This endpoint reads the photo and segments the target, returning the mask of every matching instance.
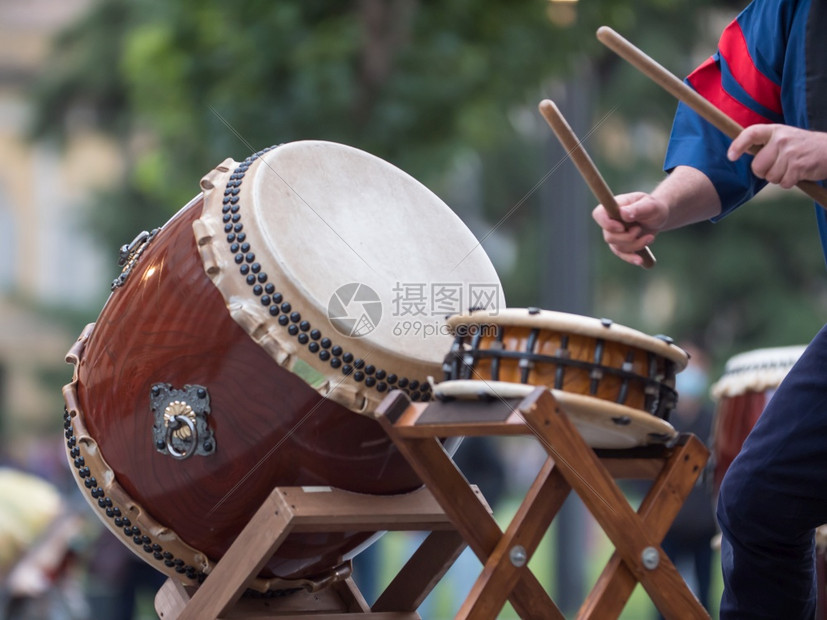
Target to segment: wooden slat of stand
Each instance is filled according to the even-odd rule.
[[[376,600],[372,608],[373,612],[387,612],[400,609],[413,610],[417,609],[465,548],[467,544],[457,531],[432,531],[414,553],[410,559]]]
[[[626,567],[625,576],[631,575],[641,583],[658,609],[667,620],[673,620],[709,617],[660,546],[662,539],[692,486],[679,498],[673,488],[666,492],[665,480],[658,479],[647,497],[652,496],[647,510],[650,514],[654,509],[655,497],[659,495],[663,509],[646,521],[635,513],[607,470],[602,466],[596,454],[584,444],[579,432],[548,390],[533,392],[520,407],[526,421],[558,464],[564,476],[615,546]],[[656,564],[648,569],[642,555],[647,552],[656,554]],[[693,471],[685,477],[694,484],[701,469],[693,462]],[[597,596],[599,602],[606,593]],[[606,618],[606,614],[595,617]],[[700,466],[707,462],[705,457]]]
[[[634,458],[621,458],[618,450],[599,457],[585,442],[549,390],[540,387],[509,412],[501,413],[499,423],[489,414],[458,420],[455,415],[446,423],[437,423],[432,416],[422,416],[430,405],[412,404],[402,393],[390,394],[379,408],[380,422],[440,503],[485,566],[457,618],[495,618],[507,598],[522,618],[563,618],[546,594],[538,595],[536,579],[526,565],[515,566],[512,552],[518,544],[525,550],[526,561],[532,556],[536,533],[547,528],[571,488],[579,495],[617,550],[577,617],[587,618],[617,618],[636,583],[640,582],[666,619],[709,617],[659,546],[662,539],[696,481],[710,453],[695,436],[682,436],[683,442],[676,447],[656,446],[640,450]],[[503,435],[534,434],[550,456],[505,535],[491,518],[481,520],[467,493],[461,491],[464,480],[435,437],[479,434]],[[640,509],[636,514],[615,482],[614,477],[656,478]],[[524,529],[534,533],[523,541],[517,534]],[[481,402],[480,409],[492,406]]]
[[[219,617],[226,620],[235,619],[241,620],[298,618],[307,619],[311,609],[313,619],[347,619],[365,617],[361,612],[368,607],[350,578],[344,581],[318,592],[301,591],[282,598],[266,599],[250,599],[243,597]],[[182,617],[197,590],[172,579],[168,579],[156,595],[155,606],[159,616],[163,620]],[[419,616],[414,613],[395,612],[384,614],[375,614],[368,616],[373,620],[386,620],[403,618],[411,620]],[[202,618],[216,618],[215,612],[209,612]]]
[[[380,422],[394,441],[401,452],[435,497],[479,559],[485,564],[494,553],[503,538],[503,532],[493,517],[480,503],[478,498],[470,491],[468,483],[443,448],[432,430],[430,437],[422,437],[418,431],[411,432],[411,436],[402,436],[403,431],[414,428],[415,418],[411,409],[422,411],[422,407],[412,406],[402,392],[388,396],[377,409]],[[516,583],[505,594],[521,618],[563,620],[564,616],[545,591],[537,579],[526,566],[518,567]],[[495,617],[501,608],[480,609],[473,603],[479,618]],[[400,419],[402,413],[408,416],[407,422],[397,428],[393,423]],[[475,585],[472,591],[482,598],[482,588]],[[461,426],[456,426],[457,434],[463,434]],[[438,430],[441,434],[445,429],[440,425]],[[559,484],[555,474],[554,484]],[[548,492],[544,498],[554,495]],[[509,571],[507,577],[511,577],[513,573]],[[457,618],[465,617],[460,613]]]
[[[155,598],[156,611],[163,620],[202,620],[206,618],[278,618],[282,620],[312,617],[317,620],[347,619],[394,620],[420,620],[416,609],[466,546],[464,539],[456,530],[430,492],[425,488],[406,494],[390,496],[363,495],[330,488],[277,487],[270,494],[199,588],[185,587],[173,579],[168,579]],[[288,534],[304,532],[386,531],[389,530],[431,531],[429,535],[398,573],[371,609],[349,576],[317,592],[300,591],[283,597],[265,598],[242,598],[243,593]],[[487,509],[487,504],[474,486],[468,489],[477,503]]]
[[[533,554],[569,493],[570,488],[554,466],[554,462],[550,458],[544,464],[509,526],[484,564],[483,570],[458,613],[458,618],[494,617],[502,608],[521,574],[524,564],[512,561],[510,555],[512,549],[524,549],[526,560]],[[547,612],[554,617],[560,611],[552,604]]]
[[[708,457],[708,451],[696,436],[683,436],[684,441],[675,447],[673,456],[666,461],[657,475],[648,478],[656,478],[651,488],[641,503],[638,512],[651,536],[661,542],[696,482],[697,476],[703,468]],[[597,619],[618,617],[637,584],[637,579],[616,550],[612,556],[580,610],[578,614],[579,618]]]

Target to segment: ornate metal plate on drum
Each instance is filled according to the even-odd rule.
[[[179,460],[187,459],[194,454],[208,456],[215,452],[216,445],[212,430],[208,428],[207,417],[210,413],[210,404],[209,393],[205,387],[197,385],[185,385],[183,389],[175,389],[169,384],[159,383],[152,386],[150,397],[151,409],[154,415],[153,440],[157,451]]]

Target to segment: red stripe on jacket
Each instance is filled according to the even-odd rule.
[[[734,20],[724,29],[719,42],[719,51],[726,62],[733,76],[750,97],[764,107],[778,115],[782,115],[780,85],[775,83],[757,68],[750,54],[744,34],[738,22]]]
[[[755,124],[772,122],[768,119],[757,113],[741,103],[724,90],[722,85],[720,68],[712,56],[689,75],[688,80],[697,92],[739,124],[744,127]]]

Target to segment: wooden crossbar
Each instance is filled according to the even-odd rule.
[[[528,562],[570,491],[574,490],[617,549],[578,614],[578,618],[605,619],[618,617],[637,583],[641,584],[666,620],[710,618],[659,545],[704,467],[710,453],[695,435],[681,435],[675,445],[657,445],[631,450],[595,450],[589,447],[550,390],[539,387],[523,400],[479,402],[474,406],[465,401],[455,406],[450,402],[434,404],[411,403],[401,391],[387,396],[378,410],[380,422],[483,564],[483,569],[456,618],[494,619],[508,600],[523,619],[559,619],[564,617],[528,567]],[[535,436],[549,456],[505,532],[467,489],[468,484],[440,443],[441,437],[469,435],[514,435],[518,434]],[[633,510],[615,480],[627,477],[655,479],[637,513]]]
[[[185,587],[170,577],[155,596],[156,611],[163,620],[201,620],[215,618],[306,620],[421,620],[416,610],[466,547],[465,542],[427,488],[400,495],[380,496],[354,493],[332,488],[277,487],[270,494],[199,588]],[[349,574],[318,591],[300,590],[285,596],[265,597],[244,596],[248,587],[288,534],[303,532],[350,532],[354,531],[374,532],[389,531],[428,531],[428,535],[371,607],[367,603]],[[469,487],[468,492],[484,510],[487,504],[476,487]]]

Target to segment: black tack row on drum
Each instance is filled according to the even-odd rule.
[[[131,537],[132,543],[141,548],[146,554],[178,574],[200,583],[206,579],[206,574],[187,564],[182,559],[177,558],[146,534],[132,522],[106,493],[87,464],[77,440],[71,415],[68,408],[64,408],[64,433],[69,459],[76,470],[76,475],[81,479],[91,498],[95,500],[103,515],[112,522],[115,528],[121,529],[126,537]]]
[[[242,206],[239,201],[239,194],[243,179],[253,162],[277,146],[271,146],[250,156],[235,169],[225,187],[222,210],[227,243],[234,262],[239,265],[239,272],[263,306],[267,306],[270,315],[277,319],[279,325],[287,328],[287,333],[296,338],[298,343],[305,346],[323,362],[329,363],[332,368],[341,370],[342,375],[351,377],[355,381],[360,382],[382,394],[393,388],[404,390],[412,401],[427,401],[431,399],[431,386],[427,380],[411,379],[368,366],[363,371],[349,362],[354,356],[322,335],[321,330],[313,328],[308,320],[302,320],[300,312],[294,311],[292,306],[268,279],[268,275],[256,261],[256,255],[243,231]]]

